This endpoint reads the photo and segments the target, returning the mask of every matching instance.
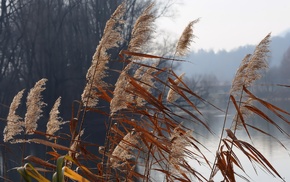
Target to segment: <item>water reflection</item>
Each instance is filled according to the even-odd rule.
[[[237,135],[238,139],[246,141],[251,144],[262,153],[279,173],[285,181],[290,181],[290,158],[289,151],[286,149],[278,142],[275,139],[249,128],[249,130],[252,140],[250,140],[246,132],[242,130],[237,132],[236,137]],[[202,128],[199,131],[199,126],[190,126],[198,133],[195,137],[205,146],[206,146],[209,151],[203,149],[204,154],[212,163],[214,160],[214,155],[217,149],[220,134],[224,118],[224,117],[218,114],[213,115],[207,115],[207,120],[209,121],[214,134],[210,134],[209,132],[205,132]],[[236,172],[245,176],[252,182],[268,181],[271,182],[278,182],[282,181],[280,178],[274,177],[256,164],[252,165],[247,158],[243,153],[236,150],[235,152],[240,160],[248,176],[245,175],[242,171],[235,168]],[[290,140],[286,136],[281,134],[279,130],[263,120],[259,119],[259,117],[253,117],[248,123],[260,128],[269,133],[278,139],[286,148],[290,149]],[[193,161],[191,161],[192,166],[200,172],[207,177],[210,175],[210,171],[208,167],[202,166]],[[289,131],[289,126],[285,125],[275,117],[275,122],[279,123],[282,128]],[[217,182],[224,180],[220,174],[214,178],[214,181],[219,181]],[[239,181],[246,181],[242,179],[237,177],[236,180]],[[230,122],[232,115],[227,118]],[[230,127],[230,124],[227,124],[226,128]]]

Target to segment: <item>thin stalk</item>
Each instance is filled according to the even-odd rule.
[[[221,145],[222,140],[224,133],[226,123],[227,119],[228,111],[229,109],[230,99],[229,97],[228,101],[225,115],[223,123],[222,130],[220,137],[218,146],[216,152],[216,153],[218,152]],[[209,180],[210,182],[210,180],[213,176],[213,174],[216,168],[217,157],[216,155],[211,171]]]
[[[109,164],[109,160],[108,158],[105,164],[105,160],[106,154],[105,156],[106,151],[109,151],[110,149],[110,139],[109,139],[112,133],[111,131],[111,127],[113,122],[112,119],[110,119],[108,127],[108,132],[107,130],[105,139],[104,148],[104,152],[102,157],[103,167],[103,173],[104,171],[106,175],[105,175],[105,179],[106,181],[110,180],[108,178],[109,175],[107,175],[109,173],[108,168]],[[104,170],[105,168],[105,171]]]
[[[241,107],[241,103],[243,96],[244,91],[242,90],[240,95],[239,102],[239,109]],[[231,156],[234,143],[234,139],[232,139],[231,146],[230,147],[229,156]],[[237,128],[239,117],[238,117],[236,122],[235,123],[234,130],[233,134],[234,133],[235,136],[237,129]],[[228,158],[228,164],[230,161],[229,160],[231,159]],[[224,179],[225,181],[225,178]]]

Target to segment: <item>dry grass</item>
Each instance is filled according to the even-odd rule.
[[[137,21],[134,27],[128,49],[120,52],[120,60],[128,64],[121,72],[115,87],[111,90],[107,83],[102,80],[106,77],[107,63],[111,60],[107,51],[116,46],[122,40],[120,27],[125,9],[123,3],[115,12],[107,23],[103,37],[98,46],[92,60],[92,64],[87,73],[87,83],[82,94],[80,107],[76,118],[72,118],[69,123],[70,131],[67,135],[70,139],[70,146],[62,146],[56,141],[64,139],[55,134],[63,123],[58,110],[60,99],[57,100],[50,113],[50,119],[47,124],[47,133],[37,131],[37,121],[42,114],[43,103],[41,93],[44,89],[45,79],[40,80],[29,93],[27,99],[27,113],[25,117],[25,126],[16,125],[24,121],[15,113],[24,91],[19,92],[12,101],[7,119],[7,125],[4,130],[4,142],[8,142],[25,129],[27,134],[36,134],[55,139],[53,143],[36,137],[25,141],[44,145],[50,149],[47,154],[51,156],[49,162],[31,155],[27,156],[25,160],[36,164],[42,167],[39,171],[48,169],[58,176],[65,175],[59,167],[65,165],[74,170],[90,181],[154,181],[154,174],[162,175],[165,181],[191,181],[195,179],[199,181],[214,181],[216,174],[222,175],[225,181],[235,181],[239,178],[246,179],[246,174],[237,174],[235,169],[239,168],[244,171],[243,163],[236,154],[237,150],[241,151],[253,165],[258,165],[271,174],[283,179],[262,153],[249,143],[237,138],[236,133],[237,128],[247,133],[250,139],[249,127],[263,134],[271,135],[260,129],[247,123],[248,113],[259,116],[286,135],[289,135],[282,127],[253,104],[255,102],[259,103],[280,118],[285,123],[290,123],[283,115],[290,115],[289,113],[255,96],[249,89],[261,75],[260,71],[267,68],[267,57],[270,34],[261,41],[252,55],[247,55],[243,61],[233,81],[228,100],[237,111],[234,121],[229,121],[225,118],[219,145],[213,162],[202,151],[208,149],[193,134],[199,132],[185,126],[184,123],[191,123],[202,126],[207,132],[212,133],[202,113],[190,98],[195,98],[208,105],[214,106],[199,96],[184,83],[183,75],[177,76],[171,67],[159,67],[159,60],[174,61],[181,61],[176,59],[142,53],[143,49],[152,33],[152,24],[155,18],[151,12],[153,5],[146,8]],[[110,118],[106,121],[107,131],[105,145],[88,144],[82,136],[85,132],[83,124],[86,120],[85,113],[95,111],[100,98],[110,103]],[[175,56],[184,56],[194,37],[192,26],[199,21],[195,20],[189,23],[177,44]],[[200,165],[206,166],[211,173],[209,177],[200,172],[198,165],[192,166],[188,160],[196,161]],[[85,149],[87,145],[96,146],[96,153],[92,153]],[[92,162],[97,167],[92,169],[86,167],[86,161]],[[233,122],[232,129],[225,129],[225,122]],[[134,75],[130,73],[134,66],[139,67]],[[33,168],[18,168],[30,172]],[[77,175],[70,171],[70,178]],[[63,152],[68,153],[66,157],[61,157]],[[65,158],[66,163],[59,163]],[[33,175],[27,172],[28,177]],[[138,62],[137,59],[146,61]],[[228,108],[224,113],[228,114]],[[226,130],[227,136],[223,135]]]
[[[37,122],[42,115],[42,108],[47,105],[42,100],[42,96],[41,92],[45,90],[45,87],[44,87],[47,80],[47,79],[42,78],[44,79],[39,80],[35,85],[30,91],[28,94],[27,99],[26,106],[27,104],[27,113],[26,111],[24,122],[25,120],[25,130],[26,134],[33,134],[34,132],[37,128]]]
[[[24,125],[24,124],[21,117],[16,114],[16,111],[19,106],[20,105],[22,96],[23,96],[24,90],[18,92],[13,99],[10,106],[9,113],[7,117],[7,123],[5,129],[4,127],[3,136],[3,141],[6,142],[10,141],[10,140],[14,139],[15,135],[16,135],[20,134],[23,130],[22,126]]]

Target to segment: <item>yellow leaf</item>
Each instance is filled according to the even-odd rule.
[[[50,182],[50,181],[40,174],[31,164],[27,163],[24,165],[25,170],[27,174],[35,179],[40,182]]]
[[[65,166],[62,168],[62,169],[65,176],[69,177],[71,179],[81,182],[89,182],[89,180],[88,180],[74,171],[69,168]]]

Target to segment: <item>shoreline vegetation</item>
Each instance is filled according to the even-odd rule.
[[[38,181],[53,181],[57,182],[70,181],[154,181],[153,173],[163,177],[163,181],[214,181],[217,175],[223,176],[224,180],[232,182],[239,180],[250,181],[246,173],[238,174],[235,169],[245,172],[243,164],[238,155],[244,155],[252,163],[253,169],[258,166],[271,175],[284,180],[275,168],[253,144],[237,137],[236,132],[243,132],[252,140],[250,129],[273,138],[285,148],[281,142],[269,133],[247,122],[253,115],[261,118],[272,127],[277,129],[286,136],[290,136],[280,123],[273,119],[260,109],[259,105],[278,117],[285,124],[290,124],[287,118],[290,113],[256,96],[250,89],[268,68],[268,58],[270,39],[270,34],[266,35],[256,47],[254,51],[245,56],[233,79],[231,88],[228,94],[226,109],[221,109],[200,96],[185,83],[183,74],[177,75],[172,67],[174,63],[182,64],[191,44],[195,37],[193,28],[198,25],[199,19],[191,21],[185,29],[179,39],[171,56],[163,56],[151,54],[146,51],[154,39],[153,35],[155,15],[153,10],[154,4],[150,4],[135,21],[127,48],[119,52],[119,61],[125,64],[115,85],[105,82],[109,68],[107,64],[111,61],[110,52],[120,45],[123,40],[122,33],[124,26],[124,14],[126,7],[123,2],[115,11],[107,22],[104,31],[103,36],[93,56],[91,65],[86,76],[87,82],[81,96],[81,100],[76,102],[78,107],[70,121],[64,121],[58,109],[61,103],[61,96],[56,100],[50,112],[45,131],[37,130],[39,121],[47,105],[43,100],[42,92],[46,89],[45,84],[50,81],[45,78],[39,80],[29,91],[26,100],[26,107],[27,111],[24,116],[18,115],[17,110],[26,91],[22,89],[12,100],[7,118],[7,123],[3,133],[5,143],[21,143],[23,148],[29,148],[31,142],[45,146],[47,158],[43,159],[31,154],[23,154],[23,166],[17,166],[12,170],[17,170],[26,182],[30,182],[33,178]],[[200,134],[195,129],[186,127],[190,123],[203,127],[206,132],[214,135],[205,118],[202,110],[195,105],[192,99],[197,100],[224,115],[223,125],[220,129],[218,148],[211,152],[215,154],[215,161],[209,161],[202,151],[209,149],[195,138],[193,134]],[[104,145],[87,142],[85,138],[88,114],[100,113],[108,117]],[[189,160],[195,161],[200,165],[206,166],[210,172],[210,176],[205,176],[199,170],[199,166],[191,166]],[[109,103],[110,112],[106,112],[102,110],[102,102]],[[232,121],[227,118],[230,109],[237,111]],[[70,127],[70,133],[59,135],[63,126]],[[85,148],[89,146],[95,146],[95,153],[90,152]],[[60,144],[62,140],[69,141],[67,145]],[[94,167],[86,166],[91,162]],[[289,87],[286,84],[276,86]],[[162,67],[160,61],[166,62]],[[231,128],[226,127],[230,122]]]

